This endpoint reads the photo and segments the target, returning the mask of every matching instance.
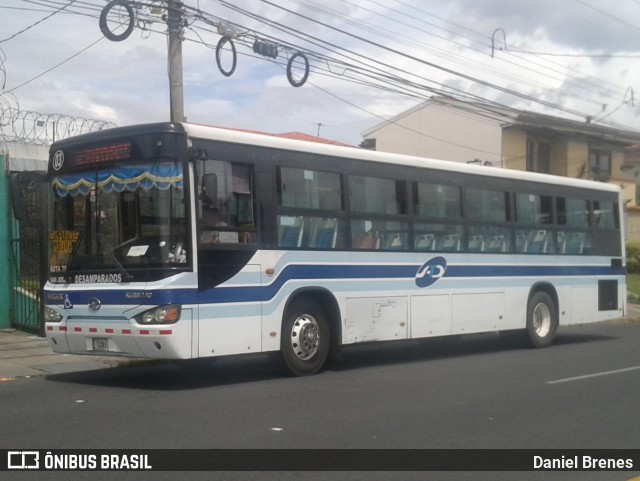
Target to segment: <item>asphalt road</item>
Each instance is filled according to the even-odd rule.
[[[505,343],[496,335],[467,336],[458,341],[437,341],[355,346],[346,350],[343,362],[329,365],[323,373],[307,378],[287,377],[263,356],[221,359],[205,369],[183,369],[168,364],[55,375],[0,383],[0,449],[150,448],[494,448],[564,449],[573,448],[640,448],[640,419],[637,413],[640,386],[640,322],[619,322],[561,329],[556,344],[543,350],[523,349]],[[640,472],[398,473],[317,472],[279,473],[153,473],[91,473],[91,480],[109,479],[320,480],[450,480],[631,480]],[[84,473],[11,473],[13,479],[88,479]]]

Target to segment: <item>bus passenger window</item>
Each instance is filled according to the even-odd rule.
[[[255,242],[254,197],[253,190],[254,186],[253,171],[251,165],[211,160],[204,160],[202,164],[202,173],[200,204],[200,242],[204,244],[241,244]]]
[[[371,250],[382,250],[401,251],[408,250],[408,228],[405,223],[394,221],[372,220],[352,220],[351,226],[353,236],[352,245],[354,249]]]
[[[419,251],[456,252],[462,251],[463,227],[457,224],[427,224],[417,223],[414,227],[415,231],[414,244],[414,249]]]
[[[461,217],[461,191],[459,187],[418,182],[414,184],[413,196],[414,194],[414,210],[417,215],[424,217],[431,217],[455,219]]]
[[[284,216],[280,215],[278,218],[278,246],[282,248],[330,249],[343,248],[343,243],[344,221],[340,219],[303,216]]]
[[[544,229],[533,229],[529,230],[518,230],[516,233],[516,249],[518,253],[537,254],[551,254],[556,253],[556,242],[557,240],[555,234]]]
[[[466,215],[469,220],[491,222],[505,222],[509,220],[509,194],[505,192],[480,189],[472,188],[466,189]]]
[[[312,224],[310,230],[309,247],[319,249],[335,249],[338,245],[338,241],[342,239],[343,221],[333,218],[324,219],[320,218],[313,218],[311,220]]]
[[[516,219],[518,223],[535,224],[548,224],[552,223],[552,196],[543,196],[536,194],[530,194],[518,193],[516,196]]]
[[[361,176],[349,176],[351,200],[350,198],[352,212],[362,212],[384,214],[406,214],[406,183],[402,181]]]
[[[511,229],[506,227],[486,226],[469,226],[468,252],[502,253],[511,252],[512,246],[512,233]]]
[[[305,169],[283,168],[278,169],[278,190],[280,205],[284,207],[315,209],[338,211],[342,209],[341,177],[339,174]]]
[[[589,252],[591,241],[591,237],[589,233],[585,232],[558,232],[558,245],[562,254],[575,255],[582,255]]]
[[[617,214],[617,205],[610,202],[594,201],[593,204],[594,227],[602,229],[614,229],[618,227]]]
[[[589,211],[588,202],[585,200],[560,197],[556,198],[557,220],[557,224],[573,227],[585,228],[589,226]]]

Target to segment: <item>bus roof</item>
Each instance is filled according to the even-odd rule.
[[[285,138],[263,134],[192,124],[183,124],[189,136],[199,138],[226,142],[261,146],[270,148],[309,153],[367,161],[418,167],[484,176],[543,183],[582,188],[586,188],[617,192],[621,190],[620,186],[591,180],[579,179],[555,175],[476,165],[458,162],[368,150],[352,147],[346,147]]]

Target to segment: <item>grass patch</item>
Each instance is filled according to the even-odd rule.
[[[627,274],[627,291],[637,298],[640,299],[640,274]]]

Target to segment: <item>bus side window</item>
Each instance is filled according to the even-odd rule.
[[[205,244],[225,244],[250,243],[255,242],[254,196],[253,192],[254,182],[252,165],[211,160],[204,160],[203,165],[200,202],[200,241]]]

